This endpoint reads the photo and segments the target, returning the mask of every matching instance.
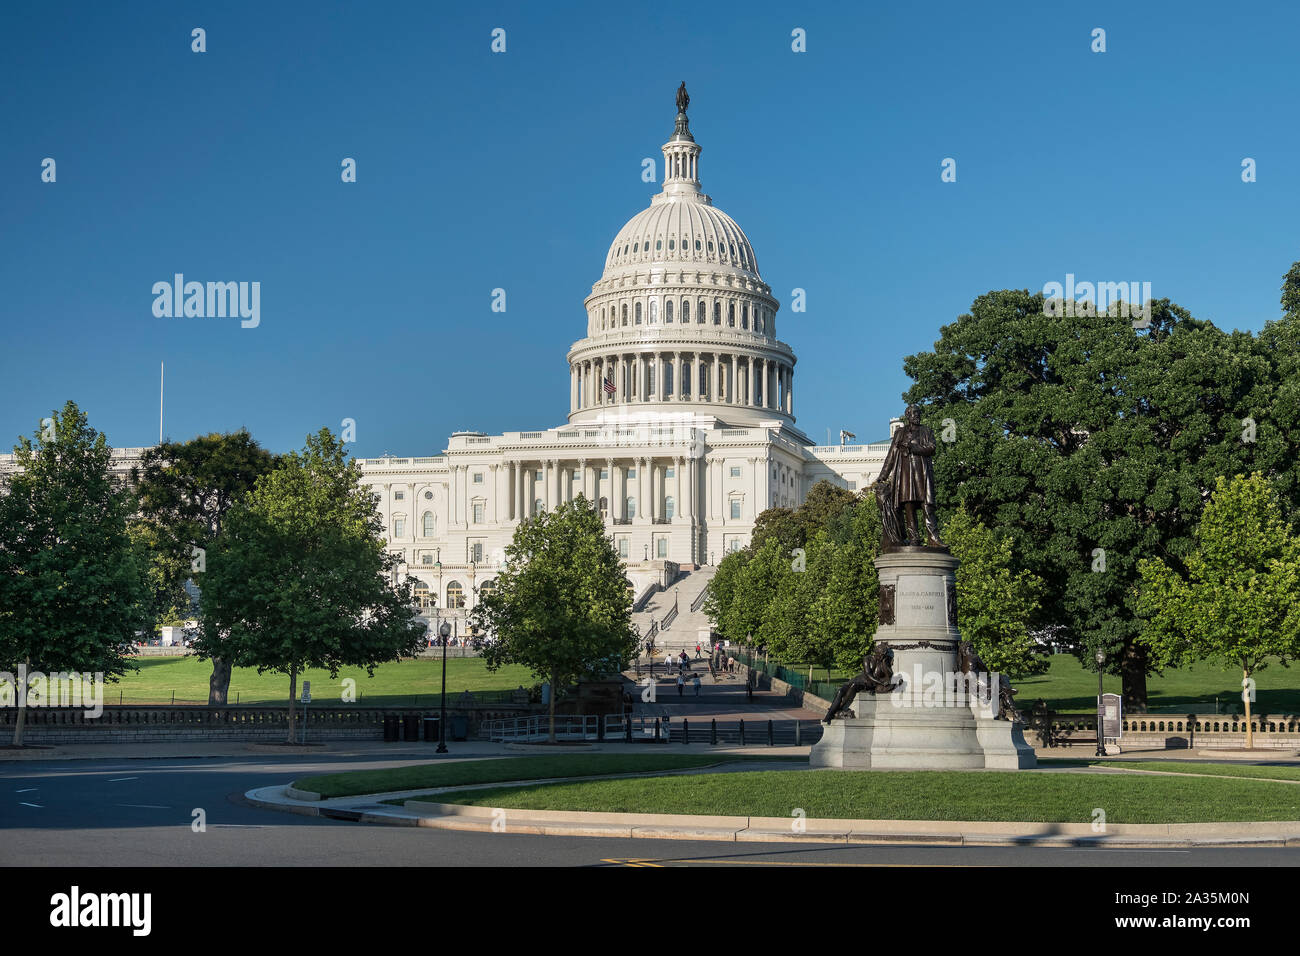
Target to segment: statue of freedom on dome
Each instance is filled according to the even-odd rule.
[[[882,518],[883,545],[887,548],[921,545],[916,513],[918,504],[923,507],[923,518],[930,547],[944,548],[939,537],[935,512],[935,489],[931,459],[937,447],[934,433],[921,423],[919,406],[911,405],[905,411],[903,424],[893,436],[890,447],[874,487]]]
[[[683,80],[676,93],[676,105],[679,113],[685,113],[689,105],[690,98],[686,90],[685,82]]]

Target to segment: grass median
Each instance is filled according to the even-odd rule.
[[[766,756],[720,755],[610,753],[606,754],[567,754],[528,756],[437,763],[372,771],[355,771],[302,778],[294,783],[294,788],[320,794],[327,798],[399,791],[512,781],[695,769],[701,767],[743,760],[791,759]]]
[[[801,810],[809,818],[1091,823],[1099,807],[1110,824],[1270,821],[1300,821],[1300,787],[1249,780],[1137,775],[1015,772],[888,772],[820,770],[816,771],[764,771],[573,782],[475,790],[429,797],[439,802],[518,809],[788,817]]]

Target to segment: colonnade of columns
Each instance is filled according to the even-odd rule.
[[[657,350],[610,354],[571,363],[571,411],[625,403],[696,401],[762,408],[793,415],[793,366],[788,362],[734,353],[691,351],[664,351]]]
[[[698,460],[690,456],[637,455],[629,457],[607,457],[598,459],[521,461],[506,462],[502,468],[504,479],[501,519],[516,521],[535,515],[539,506],[549,511],[582,495],[597,504],[604,498],[607,517],[618,523],[682,523],[694,513],[699,470]]]

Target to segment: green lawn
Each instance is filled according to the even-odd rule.
[[[330,797],[496,782],[689,769],[743,759],[791,759],[787,758],[751,758],[735,755],[717,755],[592,753],[512,757],[456,762],[446,762],[372,771],[357,771],[307,777],[295,782],[296,788]]]
[[[1148,711],[1152,713],[1216,713],[1216,698],[1219,713],[1242,713],[1241,670],[1202,663],[1148,677]],[[1085,670],[1075,657],[1063,654],[1050,657],[1050,669],[1045,675],[1017,680],[1017,703],[1024,710],[1040,697],[1045,699],[1050,708],[1059,712],[1096,712],[1097,672]],[[1252,713],[1300,713],[1300,670],[1272,664],[1255,675],[1257,693]],[[1121,684],[1119,676],[1108,676],[1104,678],[1105,693],[1121,693]]]
[[[1300,765],[1262,765],[1201,763],[1170,760],[1164,761],[1101,761],[1088,761],[1089,765],[1170,773],[1197,774],[1230,777],[1292,781],[1300,782]]]
[[[1110,823],[1214,822],[1300,820],[1300,787],[1243,780],[1130,775],[1011,772],[886,772],[821,770],[817,771],[766,771],[578,782],[488,789],[438,795],[437,801],[500,808],[789,817],[800,809],[810,818],[1021,821],[1092,823],[1094,808],[1103,808]]]
[[[343,668],[335,680],[325,670],[310,670],[299,677],[299,693],[303,679],[310,680],[313,703],[342,703],[343,679],[355,678],[358,703],[367,704],[417,705],[427,703],[441,691],[441,658],[404,660],[377,666],[372,679],[362,668]],[[177,703],[207,704],[211,662],[192,657],[136,657],[139,670],[124,676],[120,682],[105,687],[105,702],[131,704],[169,703],[174,697]],[[506,666],[490,674],[480,658],[460,658],[447,660],[447,686],[449,696],[467,690],[509,690],[537,683],[526,667]],[[256,668],[237,668],[232,676],[229,700],[233,702],[286,704],[290,685],[287,675],[273,673],[257,674]]]

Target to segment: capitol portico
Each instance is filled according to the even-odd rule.
[[[581,495],[598,504],[637,595],[748,544],[757,515],[770,507],[797,507],[815,482],[824,479],[851,489],[865,488],[877,475],[889,444],[815,446],[795,425],[793,349],[776,335],[780,304],[761,275],[753,247],[742,229],[701,191],[699,153],[684,107],[679,109],[673,134],[664,147],[664,188],[617,232],[586,304],[586,335],[569,349],[569,411],[567,423],[551,429],[490,435],[466,430],[452,434],[441,456],[360,459],[365,481],[377,494],[391,549],[399,553],[425,607],[470,608],[483,588],[490,587],[518,522]]]

